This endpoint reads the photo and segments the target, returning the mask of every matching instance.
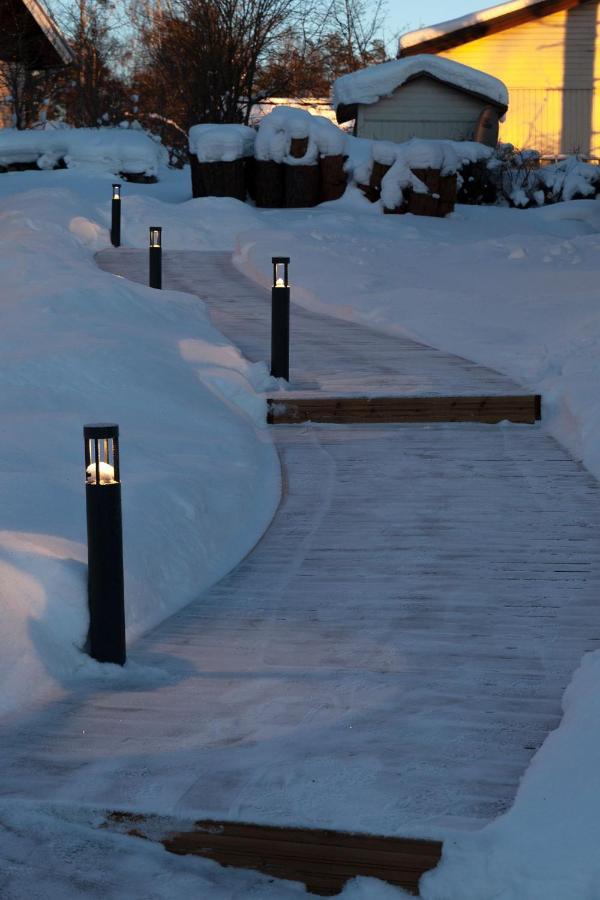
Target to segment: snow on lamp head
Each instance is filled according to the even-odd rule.
[[[120,200],[121,198],[121,184],[116,183],[112,185],[113,192],[112,197],[113,200]]]
[[[149,244],[151,248],[161,248],[161,237],[162,227],[152,226],[149,229]]]
[[[289,257],[272,257],[273,271],[273,288],[289,288],[288,269],[290,259]]]
[[[84,447],[86,484],[91,485],[99,485],[116,484],[120,482],[119,456],[119,429],[117,424],[90,424],[84,426]]]

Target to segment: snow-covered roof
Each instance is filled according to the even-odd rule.
[[[46,66],[68,65],[74,61],[74,55],[55,22],[39,0],[3,0],[0,10],[0,59],[18,61],[22,49],[19,42],[15,40],[15,33],[22,39],[26,39],[32,50],[32,61],[41,67]]]
[[[506,86],[498,79],[488,74],[456,62],[428,54],[421,54],[376,65],[342,76],[335,81],[333,89],[333,104],[336,109],[363,104],[368,105],[376,103],[380,98],[391,95],[396,89],[410,80],[422,75],[426,75],[492,102],[506,110],[508,106],[508,92]],[[344,121],[343,115],[338,115],[338,121]]]
[[[549,14],[573,5],[573,0],[519,0],[510,0],[446,21],[406,33],[399,38],[399,58],[424,45],[428,45],[427,50],[433,52],[475,39],[493,31],[501,30],[534,18],[538,18],[547,7]]]

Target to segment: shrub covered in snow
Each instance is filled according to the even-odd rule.
[[[52,169],[63,165],[69,168],[94,167],[106,172],[151,178],[156,177],[160,164],[167,161],[166,152],[160,143],[141,130],[124,128],[52,128],[21,131],[14,129],[0,129],[0,166],[31,165],[41,169]]]
[[[521,208],[525,208],[576,199],[585,199],[594,198],[600,189],[600,167],[585,162],[576,156],[569,156],[551,165],[543,165],[540,154],[534,150],[516,150],[511,144],[500,144],[488,164],[488,169],[496,190],[498,202]]]

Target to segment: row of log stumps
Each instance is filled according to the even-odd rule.
[[[384,207],[384,214],[404,214],[409,213],[421,216],[444,217],[453,211],[457,196],[457,174],[443,176],[439,170],[430,168],[427,169],[412,169],[413,174],[427,187],[428,193],[419,193],[411,188],[403,190],[403,201],[399,206],[392,208]],[[372,202],[380,201],[382,180],[391,167],[374,160],[368,185],[359,185],[367,198]]]
[[[289,157],[300,160],[298,164],[279,162],[248,157],[226,162],[201,162],[194,153],[190,155],[192,186],[193,197],[226,196],[245,201],[248,195],[260,208],[290,208],[313,207],[320,203],[340,198],[346,189],[347,177],[344,167],[347,157],[343,155],[324,156],[314,162],[304,164],[300,161],[307,155],[308,138],[291,138]]]

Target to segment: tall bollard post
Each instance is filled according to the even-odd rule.
[[[112,199],[111,222],[111,242],[114,247],[119,247],[121,243],[121,184],[112,184]]]
[[[151,226],[149,230],[149,286],[158,289],[162,288],[162,227]]]
[[[288,276],[289,257],[273,257],[272,313],[271,330],[271,375],[289,381],[289,333],[290,311],[290,290]]]
[[[88,598],[90,619],[89,636],[90,655],[99,662],[108,662],[123,665],[126,660],[121,496],[119,457],[119,430],[116,424],[90,424],[84,426],[84,444],[88,549]]]

